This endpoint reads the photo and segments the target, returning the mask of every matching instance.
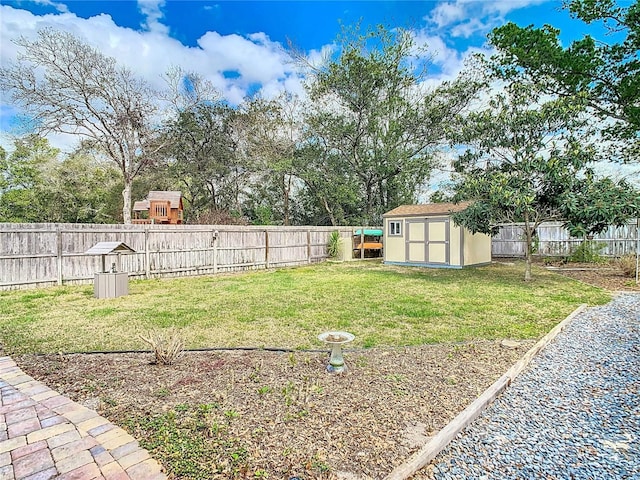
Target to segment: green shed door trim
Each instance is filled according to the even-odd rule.
[[[448,217],[444,218],[440,217],[431,219],[430,218],[415,220],[405,220],[405,261],[411,263],[415,263],[439,265],[450,265],[450,220]],[[430,226],[434,226],[438,224],[442,224],[444,228],[444,240],[431,239],[429,235],[430,231]],[[411,224],[419,224],[423,226],[423,238],[411,239]],[[435,255],[432,247],[444,246],[444,260]],[[412,252],[415,252],[419,247],[422,254],[420,259],[412,258]]]

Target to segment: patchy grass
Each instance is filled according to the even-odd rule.
[[[168,412],[154,417],[131,417],[125,425],[129,431],[144,439],[141,444],[161,458],[171,459],[171,472],[179,478],[186,478],[207,480],[218,474],[215,478],[238,478],[241,471],[246,471],[245,463],[248,453],[240,440],[230,437],[226,431],[233,417],[228,411],[220,414],[220,406],[214,403],[191,406],[183,404]]]
[[[342,329],[356,334],[354,345],[362,347],[404,345],[504,338],[539,338],[581,303],[602,304],[610,300],[610,294],[541,269],[535,269],[533,282],[522,282],[522,265],[495,264],[485,267],[460,270],[391,267],[369,262],[350,262],[342,264],[327,263],[298,268],[214,276],[130,282],[130,295],[113,299],[95,299],[92,286],[63,287],[39,290],[0,292],[0,342],[8,353],[146,349],[138,334],[159,328],[177,328],[184,336],[187,348],[248,346],[261,347],[318,348],[317,334],[327,330]]]

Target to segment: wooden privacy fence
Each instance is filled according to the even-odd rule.
[[[582,238],[571,237],[561,222],[549,222],[541,225],[537,228],[538,240],[538,248],[534,255],[543,256],[568,256],[583,242]],[[638,228],[635,220],[631,223],[620,227],[611,226],[601,234],[594,235],[593,239],[601,249],[597,251],[601,256],[618,257],[623,255],[636,253],[638,242]],[[498,235],[492,238],[492,257],[525,257],[525,244],[522,224],[501,225]]]
[[[84,253],[97,242],[112,241],[124,242],[136,252],[131,254],[111,255],[106,258],[108,267],[115,263],[118,271],[128,272],[130,278],[148,278],[210,274],[233,271],[301,265],[324,260],[327,256],[327,244],[330,233],[339,230],[341,237],[350,237],[358,227],[296,227],[173,225],[106,225],[84,224],[0,224],[0,290],[28,287],[92,282],[96,272],[101,270],[101,257]]]

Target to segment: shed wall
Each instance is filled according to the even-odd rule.
[[[464,266],[483,264],[491,263],[491,250],[492,240],[489,235],[477,233],[473,234],[468,230],[464,229]]]
[[[405,225],[405,218],[395,218],[393,219],[386,219],[384,226],[384,260],[388,262],[406,262],[405,245],[405,233],[404,229]],[[402,236],[389,235],[390,230],[389,223],[391,221],[400,221],[402,226]]]
[[[461,250],[464,245],[464,239],[462,235],[462,231],[460,227],[456,226],[452,220],[449,225],[450,225],[450,265],[455,266],[463,266],[462,262],[463,260],[461,257]]]

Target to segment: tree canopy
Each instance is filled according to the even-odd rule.
[[[0,89],[10,93],[12,100],[32,122],[33,129],[42,134],[53,132],[73,134],[91,141],[103,154],[116,163],[123,177],[123,221],[130,224],[131,216],[131,190],[134,179],[153,161],[156,150],[153,119],[158,107],[155,94],[145,81],[135,75],[128,69],[118,66],[115,59],[106,56],[71,33],[52,29],[39,30],[36,40],[21,38],[14,42],[21,48],[17,63],[0,67]]]
[[[122,183],[118,181],[118,172],[111,163],[100,162],[88,151],[81,148],[62,158],[59,150],[51,147],[47,139],[34,135],[29,135],[15,141],[13,152],[9,155],[0,155],[0,222],[53,222],[76,223],[108,223],[117,221],[120,203],[114,195],[116,189],[122,189]]]
[[[455,186],[456,200],[473,200],[472,206],[453,216],[455,222],[475,232],[495,234],[500,223],[523,222],[526,261],[525,280],[531,280],[531,261],[535,245],[536,230],[543,221],[565,221],[576,232],[579,226],[591,232],[597,231],[603,220],[614,224],[626,222],[633,211],[629,206],[638,196],[625,184],[616,185],[610,180],[597,179],[590,168],[595,159],[595,151],[584,134],[585,121],[580,107],[565,97],[542,101],[536,84],[513,81],[492,98],[487,109],[472,112],[461,121],[456,138],[458,146],[464,146],[465,150],[454,164],[457,177]],[[610,204],[605,199],[615,201]]]
[[[182,190],[188,223],[221,219],[229,222],[292,224],[380,224],[384,212],[401,204],[417,202],[445,147],[460,153],[456,161],[456,199],[474,199],[473,206],[455,218],[471,230],[492,233],[499,222],[524,220],[529,254],[537,225],[546,220],[563,220],[574,234],[585,235],[599,231],[605,224],[622,222],[637,211],[637,194],[627,183],[596,177],[591,168],[603,145],[615,141],[629,160],[638,141],[638,2],[623,8],[608,0],[571,0],[565,5],[575,17],[587,23],[602,22],[614,33],[606,44],[589,35],[563,47],[558,30],[548,26],[538,29],[507,24],[489,35],[499,54],[475,70],[465,70],[456,79],[433,86],[428,74],[428,52],[411,31],[379,28],[367,31],[347,30],[337,39],[335,52],[320,65],[306,65],[306,98],[284,93],[274,98],[248,97],[238,106],[228,105],[202,76],[176,67],[166,74],[166,90],[156,93],[141,79],[70,33],[46,29],[34,40],[18,39],[19,61],[0,68],[0,87],[31,122],[34,133],[69,132],[84,140],[75,153],[62,155],[37,135],[20,138],[12,154],[0,150],[0,219],[19,221],[130,222],[131,198],[143,199],[149,190]],[[471,105],[486,84],[498,89],[483,91],[483,106]],[[607,142],[593,143],[593,131],[602,133]],[[122,201],[115,202],[113,192],[122,189]],[[431,199],[449,199],[442,192]],[[160,104],[170,107],[159,114]],[[114,213],[116,203],[123,213]]]
[[[435,151],[445,143],[445,126],[465,107],[476,92],[474,84],[462,79],[433,88],[427,88],[425,81],[427,73],[423,58],[424,46],[415,44],[415,38],[407,31],[400,30],[392,32],[380,27],[362,35],[352,32],[342,37],[338,56],[310,72],[308,88],[311,105],[308,117],[308,141],[317,150],[323,150],[316,172],[329,157],[341,163],[341,168],[357,185],[356,197],[360,198],[361,224],[379,223],[384,212],[402,203],[415,202],[420,187],[426,182],[436,162]]]
[[[498,67],[507,77],[517,70],[528,79],[544,86],[547,93],[572,98],[576,102],[584,103],[594,113],[608,122],[601,131],[607,140],[617,142],[618,151],[613,153],[620,159],[638,161],[640,133],[640,6],[636,0],[626,7],[620,6],[612,0],[570,0],[563,3],[573,17],[584,22],[589,33],[565,47],[560,39],[560,30],[549,25],[539,28],[531,26],[523,27],[510,23],[493,30],[489,37],[490,43],[497,48],[501,59]],[[587,27],[593,24],[602,25],[608,34],[597,36],[597,30]]]

